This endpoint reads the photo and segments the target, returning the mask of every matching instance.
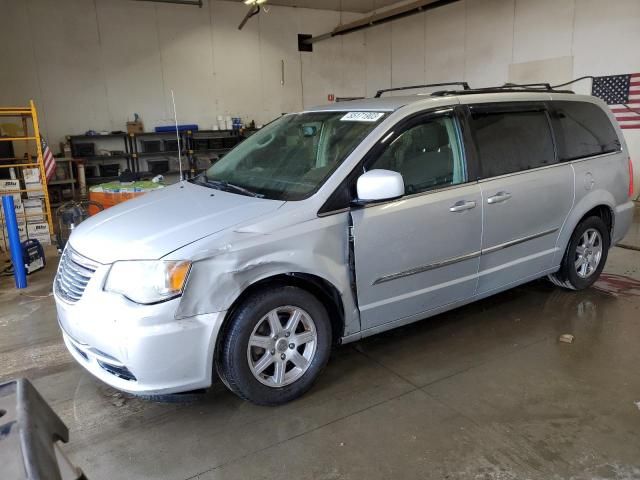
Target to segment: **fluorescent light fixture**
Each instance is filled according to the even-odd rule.
[[[249,5],[259,5],[264,3],[268,0],[244,0],[244,4]]]

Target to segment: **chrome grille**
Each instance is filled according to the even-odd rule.
[[[73,303],[78,301],[82,296],[87,284],[95,271],[98,265],[90,260],[83,257],[69,247],[64,250],[60,260],[56,277],[54,283],[56,294],[66,301]]]

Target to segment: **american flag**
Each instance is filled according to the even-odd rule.
[[[41,137],[42,149],[42,153],[46,178],[46,181],[49,182],[55,173],[56,167],[56,161],[45,140]]]
[[[607,103],[610,107],[622,129],[640,129],[640,73],[634,73],[632,74],[618,75],[594,77],[592,85],[592,95],[599,97]]]

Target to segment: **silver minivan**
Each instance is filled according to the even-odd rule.
[[[137,394],[158,395],[207,388],[218,376],[236,395],[259,404],[272,405],[288,402],[307,391],[328,361],[332,345],[352,341],[443,312],[543,276],[565,289],[585,289],[595,282],[604,266],[609,248],[625,236],[633,216],[631,163],[623,136],[607,106],[596,98],[551,90],[513,88],[446,90],[427,95],[393,96],[334,104],[283,116],[250,137],[199,176],[104,211],[81,224],[72,235],[61,258],[54,286],[58,319],[66,345],[75,359],[95,376],[117,389]]]

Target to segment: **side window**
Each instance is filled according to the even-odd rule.
[[[465,182],[466,178],[465,166],[454,120],[448,117],[438,117],[425,120],[409,127],[395,138],[372,163],[367,166],[367,170],[378,169],[386,169],[401,173],[405,183],[405,194],[412,194]]]
[[[479,154],[483,178],[491,177],[526,170],[556,163],[554,146],[548,119],[545,111],[492,111],[491,110],[472,111],[472,125]]]
[[[563,101],[551,102],[555,110],[553,116],[554,129],[558,143],[559,160],[566,161],[620,150],[620,142],[609,118],[603,110],[596,105],[585,102]]]

